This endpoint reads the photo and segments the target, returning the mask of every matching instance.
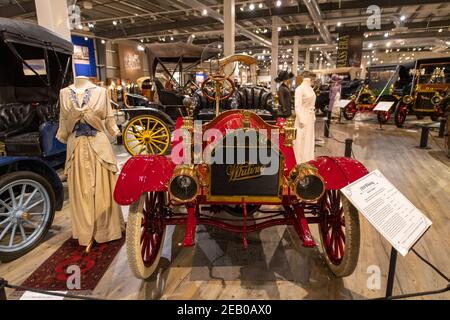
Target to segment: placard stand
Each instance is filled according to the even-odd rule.
[[[389,270],[387,280],[386,294],[385,297],[387,298],[392,297],[394,284],[396,267],[398,253],[397,250],[393,247],[391,247],[390,259],[389,266]]]

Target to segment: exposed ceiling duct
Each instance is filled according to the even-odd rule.
[[[183,4],[189,5],[191,8],[196,9],[201,11],[206,10],[207,14],[221,23],[224,23],[224,16],[216,11],[196,0],[182,0]],[[270,47],[272,42],[267,39],[252,32],[248,31],[246,27],[236,23],[236,27],[239,29],[239,33],[261,44],[261,45]]]
[[[325,20],[319,7],[316,0],[303,0],[303,4],[304,3],[315,26],[318,30],[322,38],[326,44],[330,44],[333,42],[332,39],[331,35],[325,23]]]

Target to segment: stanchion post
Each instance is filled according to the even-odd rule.
[[[345,157],[349,157],[348,158],[352,157],[352,148],[353,140],[351,139],[346,139],[345,142]]]
[[[440,138],[444,137],[445,133],[446,125],[446,121],[447,121],[446,119],[442,119],[440,122],[439,132],[439,136]]]
[[[116,139],[118,145],[124,144],[123,143],[123,136],[121,135],[117,137],[117,141]],[[121,133],[122,131],[122,125],[119,124],[118,127],[120,131]]]
[[[393,288],[394,284],[396,267],[397,259],[397,250],[393,247],[392,246],[391,251],[389,267],[389,271],[387,281],[386,293],[386,297],[391,297],[393,294]]]
[[[330,136],[330,134],[331,118],[332,114],[331,111],[327,111],[326,115],[327,117],[325,121],[324,130],[324,136],[327,138],[331,137]]]
[[[419,148],[422,149],[426,149],[428,145],[428,138],[430,131],[430,127],[426,126],[422,126],[422,128],[420,142]]]
[[[5,288],[7,284],[7,281],[5,279],[1,278],[0,279],[0,301],[3,300],[7,300],[6,296],[6,292]]]

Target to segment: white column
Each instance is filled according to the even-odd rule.
[[[71,41],[71,34],[70,30],[68,13],[67,0],[35,0],[37,20],[38,20],[38,24],[58,34],[66,40]]]
[[[224,18],[224,55],[226,56],[231,55],[235,53],[235,0],[224,0],[223,12]]]
[[[293,42],[293,60],[292,71],[295,76],[297,76],[298,72],[298,68],[299,52],[299,37],[297,36],[295,36]]]
[[[276,93],[277,89],[277,83],[274,81],[277,76],[278,72],[278,58],[279,36],[278,27],[280,23],[280,18],[277,16],[273,16],[272,19],[272,35],[271,58],[271,89],[272,93]]]
[[[310,50],[308,49],[306,49],[305,58],[305,71],[310,71]]]

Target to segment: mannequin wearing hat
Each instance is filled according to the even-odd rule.
[[[341,96],[341,92],[342,88],[341,83],[343,78],[336,74],[333,74],[331,78],[329,100],[329,111],[331,111],[333,117],[339,117],[340,110],[339,103]]]
[[[316,95],[313,89],[313,81],[312,79],[314,75],[308,72],[302,73],[303,80],[300,85],[296,88],[295,95],[295,113],[296,117],[295,122],[295,126],[297,130],[297,136],[294,142],[294,151],[297,163],[298,164],[304,163],[314,159],[315,135],[315,123],[316,119],[315,114],[315,107]]]
[[[275,80],[277,83],[281,83],[278,90],[279,105],[278,116],[286,118],[292,115],[292,107],[291,103],[292,99],[291,89],[291,80],[294,76],[294,74],[289,72],[285,70],[281,70],[278,76]]]

